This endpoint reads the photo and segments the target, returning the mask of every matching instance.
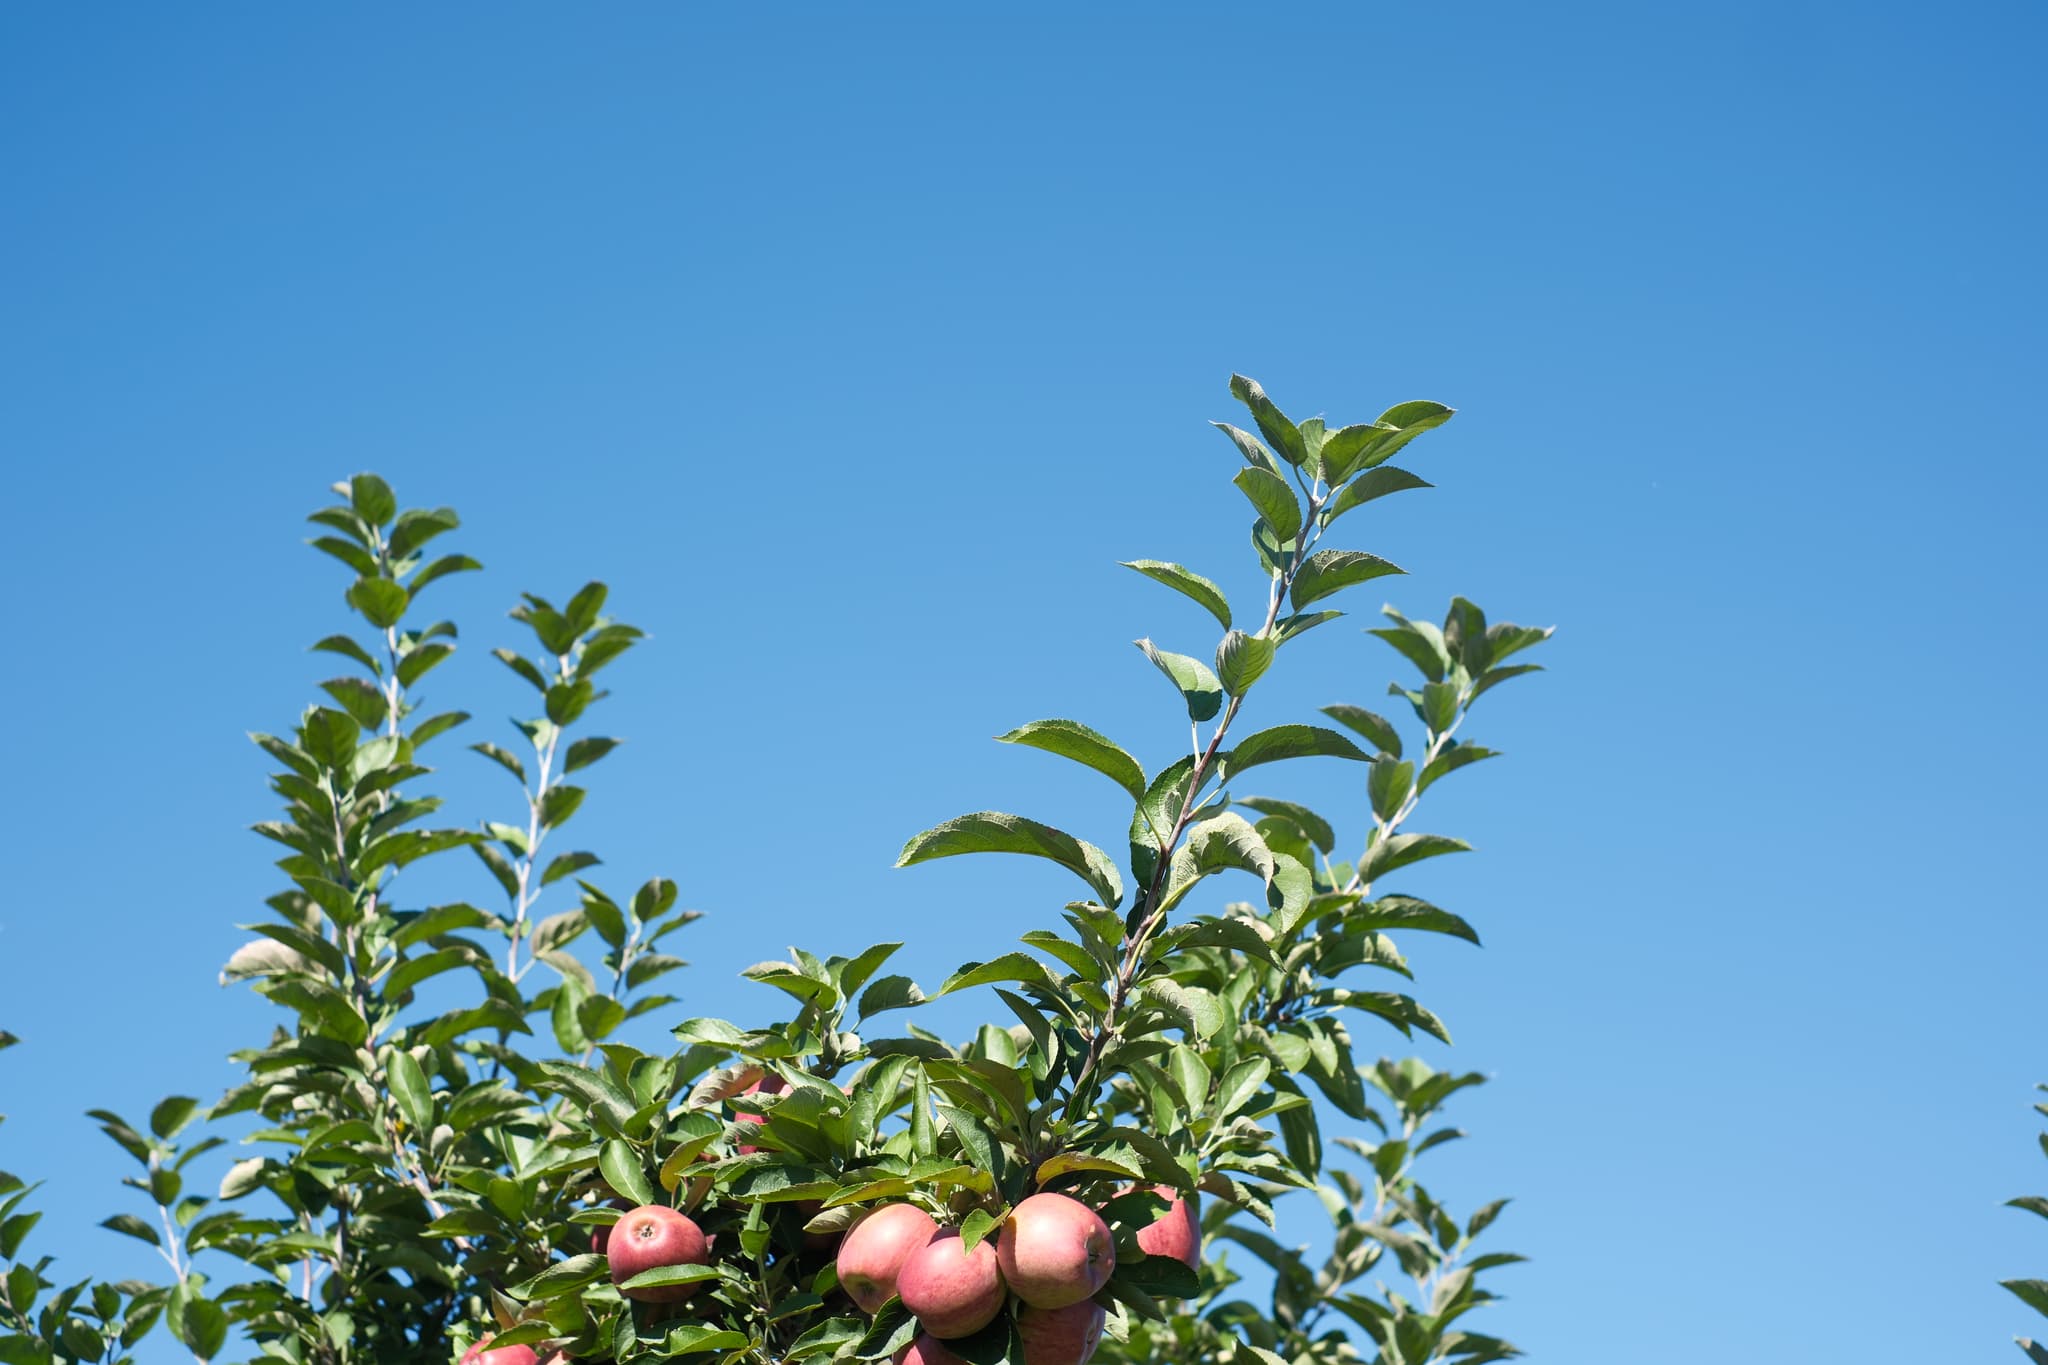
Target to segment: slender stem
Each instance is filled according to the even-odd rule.
[[[1232,696],[1206,747],[1198,745],[1179,811],[1169,834],[1158,844],[1157,861],[1139,902],[1148,910],[1135,930],[1126,931],[1121,958],[1106,1014],[1089,1039],[1088,1050],[1063,1112],[1068,1121],[1076,1117],[1091,1089],[1109,1039],[1120,1030],[1122,1014],[1147,946],[1164,922],[1166,913],[1159,900],[1174,854],[1201,803],[1200,795],[1224,740],[1241,707],[1242,696]],[[1328,494],[1318,481],[1308,492],[1309,508],[1286,565],[1272,574],[1266,615],[1258,635],[1271,633],[1296,576],[1322,533],[1317,517]]]
[[[538,760],[537,780],[529,799],[529,821],[527,829],[527,848],[516,869],[515,916],[506,958],[506,975],[517,982],[522,974],[517,961],[519,942],[524,933],[529,911],[538,897],[538,888],[532,886],[533,873],[544,834],[541,825],[542,808],[547,794],[561,732],[561,727],[550,725],[546,743],[536,745]],[[565,677],[568,661],[564,658],[557,661]]]

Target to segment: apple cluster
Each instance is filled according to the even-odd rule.
[[[965,1365],[945,1343],[977,1333],[994,1321],[1013,1298],[1025,1365],[1086,1365],[1099,1342],[1105,1321],[1105,1309],[1095,1301],[1116,1267],[1111,1231],[1097,1211],[1067,1194],[1041,1191],[1018,1202],[992,1236],[968,1248],[958,1228],[939,1226],[925,1210],[908,1203],[887,1204],[862,1217],[843,1237],[835,1263],[840,1286],[866,1313],[876,1313],[893,1297],[917,1318],[920,1333],[895,1356],[895,1365]],[[1193,1208],[1168,1186],[1157,1191],[1172,1200],[1166,1213],[1139,1233],[1139,1245],[1148,1255],[1171,1255],[1192,1267],[1199,1264],[1199,1227]]]

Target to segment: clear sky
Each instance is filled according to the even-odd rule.
[[[1451,592],[1559,632],[1542,674],[1480,707],[1472,734],[1508,756],[1445,785],[1423,822],[1479,846],[1401,883],[1473,918],[1487,946],[1416,945],[1420,995],[1451,1023],[1450,1063],[1495,1077],[1456,1112],[1473,1134],[1439,1168],[1455,1200],[1516,1196],[1495,1245],[1529,1254],[1486,1323],[1547,1364],[2006,1361],[2031,1315],[1994,1280],[2048,1273],[2048,1229],[1999,1201],[2048,1188],[2029,1088],[2048,1073],[2042,1010],[2040,591],[2047,11],[2033,2],[1773,4],[558,6],[28,5],[0,9],[0,447],[4,451],[8,890],[0,905],[0,1025],[27,1039],[0,1059],[0,1166],[50,1179],[38,1242],[72,1269],[148,1273],[147,1252],[93,1225],[122,1204],[124,1158],[80,1113],[221,1090],[272,1013],[214,975],[278,881],[249,825],[272,809],[246,730],[284,728],[330,669],[303,647],[341,624],[342,570],[298,544],[329,480],[374,467],[411,503],[455,503],[486,572],[436,589],[469,643],[429,695],[494,718],[520,703],[487,654],[519,589],[564,594],[594,575],[654,641],[619,666],[603,725],[632,742],[598,771],[577,827],[620,887],[666,871],[710,917],[687,932],[684,1013],[744,1015],[770,1003],[733,973],[791,943],[841,952],[894,936],[925,983],[1049,920],[1069,890],[1058,870],[976,859],[892,872],[903,837],[964,810],[1015,809],[1115,846],[1122,830],[1107,783],[986,738],[1029,718],[1069,714],[1117,734],[1155,766],[1177,750],[1172,698],[1128,640],[1206,651],[1201,615],[1114,561],[1175,558],[1254,591],[1232,453],[1204,422],[1229,416],[1228,373],[1254,374],[1293,412],[1356,421],[1415,396],[1462,409],[1406,461],[1439,486],[1352,516],[1350,540],[1411,568],[1352,601],[1438,615]],[[1265,721],[1380,695],[1397,662],[1358,617],[1297,644],[1256,700]],[[452,816],[503,819],[511,790],[450,744]],[[1360,827],[1359,774],[1322,761],[1278,779]]]

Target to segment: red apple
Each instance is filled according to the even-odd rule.
[[[1106,1315],[1104,1309],[1092,1301],[1085,1300],[1062,1308],[1049,1310],[1027,1306],[1018,1313],[1017,1326],[1023,1345],[1023,1365],[1084,1365],[1091,1358],[1101,1339]]]
[[[1170,1200],[1169,1207],[1159,1218],[1138,1232],[1136,1242],[1149,1255],[1173,1257],[1198,1270],[1201,1263],[1201,1233],[1197,1195],[1182,1196],[1173,1186],[1156,1185],[1152,1191]]]
[[[488,1349],[492,1336],[487,1336],[470,1347],[461,1358],[461,1365],[536,1365],[537,1357],[531,1346],[515,1345],[493,1349]]]
[[[1018,1297],[1033,1308],[1052,1309],[1063,1308],[1090,1298],[1109,1280],[1115,1265],[1113,1243],[1108,1227],[1095,1211],[1067,1195],[1047,1192],[1032,1195],[1015,1206],[1001,1227],[998,1242],[998,1261],[1004,1280]]]
[[[865,1312],[875,1313],[897,1292],[899,1272],[910,1255],[931,1241],[938,1228],[932,1218],[923,1210],[913,1205],[900,1203],[883,1206],[866,1215],[846,1233],[835,1261],[840,1285]]]
[[[617,1286],[648,1270],[669,1266],[709,1264],[708,1241],[694,1220],[666,1206],[646,1205],[629,1210],[612,1228],[607,1252],[611,1281]],[[646,1302],[672,1302],[687,1298],[698,1290],[697,1282],[621,1291],[628,1297]]]
[[[943,1342],[925,1333],[920,1333],[912,1342],[900,1349],[892,1358],[893,1365],[968,1365],[965,1361],[945,1346]]]
[[[1005,1293],[997,1255],[990,1239],[981,1240],[969,1253],[957,1228],[941,1229],[904,1261],[897,1275],[897,1292],[905,1307],[917,1316],[925,1332],[940,1339],[966,1337],[988,1325],[1003,1308]]]

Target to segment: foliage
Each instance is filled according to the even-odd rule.
[[[2034,1279],[2001,1280],[2004,1287],[2044,1317],[2048,1317],[2048,1280]],[[2048,1198],[2037,1196],[2020,1196],[2007,1201],[2007,1206],[2017,1208],[2048,1219]],[[2016,1338],[2017,1343],[2028,1357],[2038,1365],[2048,1365],[2048,1346],[2026,1338]],[[2042,1133],[2038,1140],[2044,1154],[2048,1154],[2048,1133]],[[2044,1116],[2048,1116],[2048,1103],[2037,1102],[2033,1109]],[[2048,1092],[2048,1085],[2040,1085],[2037,1090]]]
[[[311,543],[353,571],[345,600],[363,626],[314,646],[351,663],[286,735],[261,735],[282,815],[260,825],[287,883],[224,969],[281,1009],[272,1037],[235,1055],[247,1077],[203,1113],[183,1096],[162,1101],[143,1128],[100,1110],[101,1128],[134,1157],[151,1217],[123,1212],[105,1226],[158,1247],[169,1278],[56,1287],[47,1260],[22,1260],[31,1188],[0,1174],[0,1362],[118,1361],[158,1323],[202,1361],[228,1350],[297,1363],[446,1361],[492,1332],[494,1348],[536,1343],[582,1360],[877,1360],[902,1350],[918,1326],[898,1299],[863,1314],[836,1285],[837,1236],[877,1204],[914,1202],[977,1245],[1031,1192],[1060,1190],[1101,1211],[1116,1245],[1102,1360],[1480,1362],[1515,1353],[1462,1321],[1492,1296],[1479,1279],[1518,1257],[1470,1252],[1502,1201],[1457,1220],[1415,1178],[1417,1160],[1459,1133],[1439,1122],[1444,1103],[1479,1077],[1435,1072],[1417,1060],[1357,1063],[1349,1020],[1446,1037],[1437,1015],[1380,976],[1409,977],[1398,936],[1425,932],[1478,940],[1464,918],[1380,883],[1463,842],[1410,827],[1426,790],[1492,752],[1458,737],[1480,696],[1537,666],[1516,658],[1550,632],[1494,622],[1458,597],[1439,626],[1392,611],[1374,631],[1420,676],[1389,690],[1412,711],[1420,736],[1359,705],[1331,704],[1321,723],[1238,724],[1250,694],[1293,640],[1337,617],[1336,595],[1400,569],[1365,551],[1321,547],[1339,517],[1423,481],[1387,461],[1452,410],[1414,401],[1353,427],[1293,421],[1241,376],[1230,385],[1256,431],[1218,424],[1238,453],[1264,594],[1247,618],[1216,583],[1179,564],[1137,559],[1128,566],[1199,604],[1224,632],[1206,658],[1137,642],[1189,719],[1190,747],[1151,772],[1117,742],[1072,719],[1035,720],[1000,737],[1100,771],[1133,799],[1125,862],[1066,830],[1006,812],[967,813],[909,839],[898,864],[987,851],[1046,858],[1074,872],[1084,893],[1014,950],[965,965],[929,992],[885,968],[899,944],[759,963],[744,974],[776,994],[767,1023],[685,1019],[664,1056],[619,1041],[625,1022],[676,1004],[658,985],[680,965],[667,941],[693,919],[666,878],[617,894],[595,879],[596,853],[561,847],[591,771],[618,743],[588,730],[602,672],[641,641],[592,582],[559,604],[529,593],[511,613],[530,643],[493,652],[535,695],[513,745],[471,744],[518,785],[506,819],[441,827],[425,749],[470,719],[460,711],[419,714],[418,684],[456,649],[457,626],[420,615],[422,592],[476,561],[426,548],[459,525],[452,509],[406,510],[374,474],[341,483]],[[1282,761],[1313,755],[1358,763],[1368,819],[1355,857],[1339,858],[1336,825],[1294,800],[1253,794]],[[615,1283],[602,1242],[626,1205],[680,1209],[712,1239],[709,1263],[664,1265]],[[453,854],[483,864],[482,903],[404,904],[404,869]],[[1202,1264],[1142,1251],[1138,1238],[1177,1199],[1206,1200]],[[913,1021],[928,998],[991,991],[1005,1018],[951,1043]],[[1328,1212],[1331,1247],[1320,1263],[1279,1239],[1281,1197],[1305,1190]],[[976,1365],[1025,1359],[1014,1319],[1007,1314],[948,1347]],[[239,1128],[254,1153],[229,1168],[215,1195],[187,1191],[183,1172]],[[1234,1253],[1262,1262],[1273,1284],[1263,1303],[1238,1296]],[[1210,879],[1226,875],[1248,898],[1209,906]],[[1406,1295],[1366,1281],[1393,1268],[1413,1285]]]

